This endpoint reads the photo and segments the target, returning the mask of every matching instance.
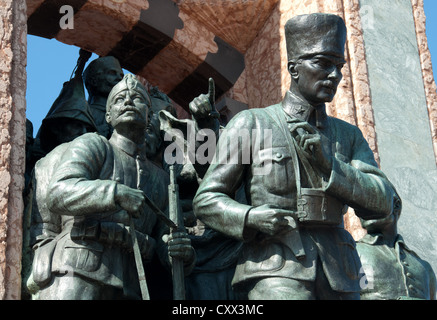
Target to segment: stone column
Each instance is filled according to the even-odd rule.
[[[426,64],[426,50],[419,48],[418,44],[422,47],[425,40],[416,23],[420,22],[420,13],[419,8],[424,6],[420,1],[414,1],[413,6],[411,0],[398,0],[394,6],[392,2],[374,0],[360,0],[360,9],[361,19],[366,21],[363,33],[372,103],[381,168],[395,186],[402,200],[402,211],[398,225],[398,231],[404,238],[407,245],[432,265],[433,269],[437,271],[437,236],[435,231],[437,223],[437,170],[433,146],[435,133],[435,92],[432,93],[433,82],[431,73],[428,78],[424,76],[423,69],[431,71],[431,66]]]
[[[26,0],[0,0],[0,35],[1,39],[0,46],[0,299],[20,299],[21,291],[21,255],[22,233],[22,219],[23,205],[22,192],[24,184],[25,148],[25,112],[26,108],[25,95],[26,91],[27,29]]]
[[[436,161],[437,163],[437,86],[434,78],[430,51],[429,51],[426,33],[426,16],[425,16],[423,0],[412,0],[414,18],[416,29],[416,33],[421,64],[423,78],[430,122],[431,131],[434,150]]]

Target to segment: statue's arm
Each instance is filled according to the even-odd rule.
[[[116,210],[115,196],[117,182],[110,180],[100,180],[100,174],[107,156],[112,156],[112,153],[108,151],[108,143],[103,143],[102,139],[95,134],[86,134],[73,141],[70,146],[63,155],[59,165],[54,173],[49,185],[48,197],[47,201],[49,209],[55,213],[66,215],[83,215]]]
[[[354,127],[349,127],[349,134],[353,135],[353,140],[351,153],[352,157],[348,162],[343,161],[337,157],[333,157],[332,170],[326,187],[326,191],[331,194],[342,200],[348,205],[354,208],[357,215],[365,219],[381,218],[390,214],[393,209],[394,201],[396,198],[396,192],[393,186],[384,174],[378,167],[374,159],[374,155],[359,129]]]
[[[242,164],[241,161],[228,161],[237,153],[237,159],[241,159],[243,148],[239,147],[235,149],[227,148],[228,142],[235,138],[236,130],[242,129],[243,130],[251,127],[251,118],[244,112],[233,118],[221,135],[217,145],[215,157],[210,166],[199,187],[193,202],[193,207],[195,215],[208,226],[218,231],[240,240],[244,240],[248,235],[246,225],[246,216],[252,206],[240,203],[234,200],[234,195],[243,182],[244,178],[245,172],[251,166]]]

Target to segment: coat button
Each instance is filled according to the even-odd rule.
[[[278,158],[278,159],[282,157],[282,154],[280,153],[276,153],[276,158]]]

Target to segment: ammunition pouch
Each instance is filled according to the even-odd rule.
[[[121,223],[100,221],[90,219],[86,219],[81,221],[75,221],[72,227],[70,235],[72,240],[92,240],[106,245],[110,247],[115,246],[121,247],[129,252],[133,252],[133,245],[129,227]],[[137,231],[135,231],[142,257],[147,261],[150,261],[153,255],[156,245],[155,240],[147,235]]]
[[[337,225],[343,222],[343,215],[345,212],[345,208],[344,204],[334,197],[327,195],[324,191],[320,189],[302,188],[301,191],[300,196],[297,201],[298,221],[302,224],[310,224]]]
[[[56,247],[57,241],[52,238],[40,242],[34,249],[35,251],[32,267],[32,274],[31,276],[33,281],[37,286],[41,288],[48,284],[51,279],[52,258]]]

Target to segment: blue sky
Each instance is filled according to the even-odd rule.
[[[64,82],[69,80],[78,58],[79,54],[79,48],[63,44],[54,39],[50,40],[29,35],[28,38],[27,83],[27,92],[26,96],[27,104],[26,116],[33,123],[35,136],[43,118],[45,117],[52,104],[59,94]],[[425,13],[427,17],[427,36],[432,58],[434,73],[437,77],[437,0],[424,0]],[[89,62],[98,57],[94,53]]]

